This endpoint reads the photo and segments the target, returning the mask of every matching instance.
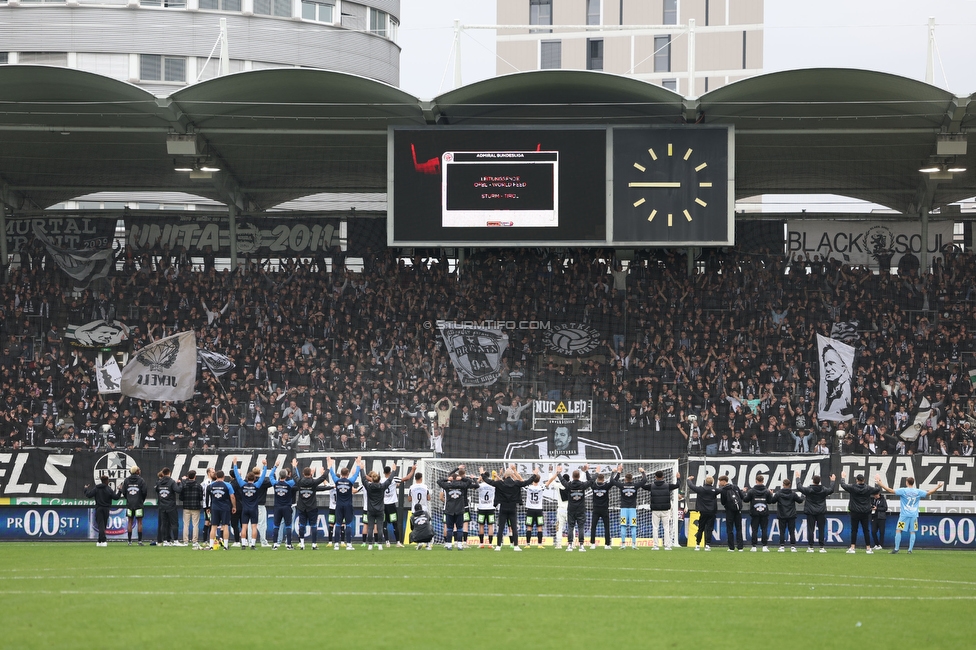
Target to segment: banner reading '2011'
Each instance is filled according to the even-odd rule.
[[[306,221],[240,217],[236,226],[236,242],[238,254],[258,257],[302,255],[314,255],[329,251],[339,244],[339,219],[319,219]],[[127,217],[126,222],[128,246],[137,251],[159,252],[166,248],[173,252],[182,246],[192,255],[207,253],[229,255],[231,238],[228,217],[221,215],[194,215],[174,218]]]

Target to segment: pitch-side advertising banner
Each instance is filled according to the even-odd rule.
[[[854,265],[869,265],[875,267],[887,262],[888,267],[897,266],[904,254],[911,253],[919,257],[922,250],[921,226],[919,220],[906,220],[903,224],[889,221],[839,220],[787,220],[787,251],[791,259],[804,254],[837,260]],[[952,243],[953,222],[949,221],[935,221],[929,223],[926,250],[930,253],[939,253],[945,245]]]

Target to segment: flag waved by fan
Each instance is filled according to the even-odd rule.
[[[33,228],[33,234],[45,247],[48,253],[62,271],[68,275],[81,287],[87,287],[93,280],[107,277],[110,270],[115,261],[115,252],[109,247],[102,249],[91,248],[77,249],[60,248],[49,235],[41,228],[35,224]]]
[[[197,364],[196,336],[192,330],[158,340],[135,352],[132,358],[122,370],[121,385],[122,394],[133,398],[160,401],[188,401],[193,395]]]
[[[96,378],[99,394],[110,394],[119,393],[121,389],[122,372],[114,356],[110,356],[104,364],[96,363]]]
[[[233,360],[228,356],[206,349],[201,348],[197,350],[197,362],[217,377],[224,375],[235,367]]]

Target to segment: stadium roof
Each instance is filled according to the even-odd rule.
[[[161,98],[128,83],[77,70],[56,67],[0,65],[0,201],[17,210],[37,210],[77,196],[104,191],[184,191],[256,212],[307,195],[330,192],[384,192],[387,179],[387,127],[400,125],[635,124],[657,125],[700,122],[734,125],[736,132],[736,198],[762,194],[837,194],[877,203],[913,217],[922,206],[937,207],[976,195],[976,149],[953,161],[970,169],[950,180],[935,181],[917,171],[922,165],[952,160],[934,157],[939,134],[964,134],[976,121],[976,102],[921,82],[883,73],[846,69],[795,70],[748,78],[691,100],[644,81],[596,72],[544,71],[514,74],[471,84],[426,101],[371,79],[329,71],[287,68],[243,72],[191,85]],[[177,134],[196,134],[202,163],[222,169],[210,179],[190,180],[187,173],[174,171],[174,162],[185,163],[189,158],[167,154],[167,137]]]

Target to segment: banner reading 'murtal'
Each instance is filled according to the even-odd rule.
[[[192,330],[158,340],[134,353],[133,357],[122,371],[121,384],[121,391],[123,395],[141,399],[160,401],[184,401],[192,398],[196,373],[196,361],[197,357],[196,336]]]

